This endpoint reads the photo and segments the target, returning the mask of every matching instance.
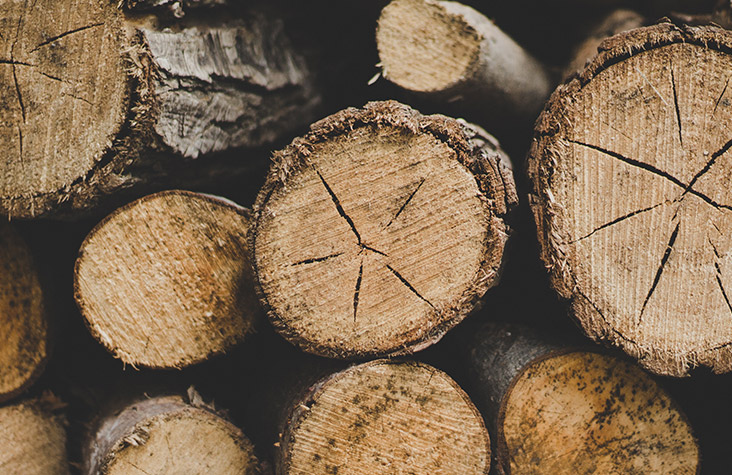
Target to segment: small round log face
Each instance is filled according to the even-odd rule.
[[[554,284],[565,297],[573,297],[575,312],[586,331],[597,338],[609,338],[655,372],[679,375],[700,363],[719,371],[732,369],[732,225],[731,158],[732,90],[730,83],[732,34],[712,27],[681,31],[665,24],[614,37],[582,75],[557,91],[539,121],[529,166],[538,198],[534,209],[543,239],[545,261],[553,268]]]
[[[34,264],[29,251],[21,239],[8,224],[0,224],[0,335],[2,339],[0,346],[0,402],[15,395],[33,381],[43,367],[48,355],[48,330],[42,292]]]
[[[26,402],[0,408],[0,463],[3,473],[30,475],[65,475],[69,473],[66,451],[66,436],[65,429],[60,419],[45,410],[39,405],[34,402]]]
[[[385,7],[380,18],[376,36],[379,53],[386,77],[405,89],[421,92],[443,91],[469,76],[479,59],[482,37],[467,22],[461,15],[447,12],[441,3],[421,0],[395,0]]]
[[[480,296],[497,280],[506,234],[506,225],[493,211],[475,175],[458,158],[458,152],[436,134],[402,125],[363,124],[314,141],[305,157],[296,157],[296,166],[285,165],[271,173],[270,187],[263,189],[255,209],[254,250],[257,278],[274,323],[286,337],[310,352],[337,357],[390,354],[409,351],[435,340],[473,308],[476,294]],[[405,107],[389,105],[385,111],[404,113]],[[280,172],[289,173],[281,182],[278,177]]]
[[[106,475],[122,475],[132,473],[216,474],[220,475],[233,474],[253,475],[258,473],[256,460],[253,454],[253,448],[238,429],[214,415],[202,410],[190,409],[160,415],[141,421],[113,450],[114,455],[102,472]]]
[[[665,474],[696,474],[699,463],[699,450],[687,422],[666,393],[640,369],[629,363],[613,357],[587,352],[573,352],[546,358],[528,366],[514,382],[502,405],[502,416],[499,428],[499,454],[512,475],[542,473]]]
[[[52,0],[23,1],[11,0],[0,4],[0,147],[0,200],[10,200],[52,193],[69,186],[93,168],[119,131],[125,116],[124,109],[127,99],[127,80],[122,57],[123,32],[112,2],[100,0],[79,0],[60,2]]]
[[[417,474],[487,474],[490,464],[490,443],[482,418],[463,391],[445,374],[426,365],[415,363],[398,363],[381,360],[360,365],[337,374],[321,383],[305,403],[295,408],[281,443],[283,456],[277,473],[300,474],[348,474],[359,475],[412,473]]]
[[[130,364],[152,367],[180,367],[203,361],[212,355],[225,351],[241,340],[252,324],[256,301],[253,294],[246,239],[249,218],[242,208],[208,196],[179,191],[171,191],[148,196],[117,210],[94,229],[82,245],[76,265],[76,301],[91,331],[115,356]]]

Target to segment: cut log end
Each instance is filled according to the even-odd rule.
[[[363,110],[349,109],[319,122],[305,139],[298,139],[282,153],[257,201],[252,238],[258,283],[273,322],[286,337],[308,351],[328,356],[347,357],[412,351],[433,342],[474,308],[479,297],[497,282],[508,230],[503,214],[515,204],[512,178],[501,162],[501,152],[489,149],[490,141],[481,142],[485,148],[473,149],[467,129],[456,121],[439,116],[425,117],[398,103],[372,103]]]
[[[491,126],[493,130],[508,130],[507,122],[516,125],[532,121],[541,108],[551,90],[551,79],[541,64],[490,20],[474,9],[457,2],[434,0],[394,0],[382,10],[376,34],[377,45],[384,77],[406,90],[419,94],[422,99],[441,104],[441,108],[455,111]]]
[[[53,413],[54,405],[58,407],[58,401],[52,397],[42,398],[0,408],[0,463],[3,473],[31,475],[68,475],[69,469],[66,452],[66,435],[63,419]]]
[[[0,147],[4,154],[0,176],[0,200],[4,202],[21,201],[67,188],[93,168],[119,131],[125,118],[125,108],[128,97],[128,83],[122,53],[125,42],[120,20],[111,2],[96,0],[80,0],[60,2],[52,0],[39,0],[35,2],[5,2],[0,7],[0,16],[3,20],[3,33],[0,39],[0,107],[3,115],[0,124]]]
[[[532,201],[545,262],[552,270],[553,284],[564,297],[572,298],[575,315],[590,336],[611,341],[639,360],[647,368],[662,374],[683,375],[697,365],[707,365],[720,372],[732,369],[729,346],[732,342],[732,213],[732,196],[728,185],[731,173],[729,129],[732,125],[731,49],[732,34],[717,27],[677,27],[668,23],[624,33],[603,42],[600,53],[578,77],[556,91],[537,124],[537,133],[528,162],[534,186]]]
[[[504,398],[499,426],[499,463],[513,475],[533,473],[697,473],[699,462],[699,449],[686,419],[666,393],[640,369],[626,361],[590,352],[571,352],[539,359],[525,368]]]
[[[75,279],[77,303],[92,333],[116,356],[129,364],[160,368],[181,367],[202,361],[215,354],[224,352],[242,339],[253,323],[257,301],[253,294],[246,239],[249,221],[246,210],[222,199],[188,192],[170,191],[148,196],[119,209],[96,227],[82,244],[76,266]]]
[[[8,224],[0,224],[0,334],[3,340],[0,346],[0,402],[18,394],[35,380],[45,365],[48,355],[48,324],[39,279],[30,252],[23,241]]]
[[[335,474],[411,473],[420,474],[447,473],[488,473],[490,462],[490,442],[482,418],[463,391],[444,373],[426,365],[417,363],[399,363],[381,360],[359,365],[334,375],[315,385],[312,393],[294,410],[282,439],[278,473],[307,474],[312,473]]]
[[[385,77],[405,89],[420,92],[433,92],[447,89],[469,75],[471,67],[475,67],[478,60],[482,38],[466,21],[463,16],[447,12],[439,3],[420,0],[395,0],[385,7],[379,19],[376,38],[381,62]]]
[[[178,397],[159,397],[130,406],[113,418],[106,420],[97,433],[91,449],[87,473],[109,475],[136,473],[181,473],[238,474],[254,475],[260,472],[252,445],[240,430],[207,408],[192,406]]]

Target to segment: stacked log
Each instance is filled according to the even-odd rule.
[[[76,212],[99,205],[105,197],[131,188],[171,181],[170,175],[184,177],[181,165],[231,150],[264,145],[312,120],[320,99],[304,56],[292,47],[279,19],[255,12],[234,20],[225,12],[208,15],[206,21],[180,20],[171,25],[154,13],[143,15],[124,12],[108,0],[62,1],[41,0],[34,2],[6,2],[0,9],[3,26],[0,61],[3,119],[0,128],[0,140],[7,155],[0,170],[0,214],[13,217],[29,217]],[[188,179],[189,187],[246,167],[246,163],[227,165],[222,160],[211,160],[207,169]]]
[[[719,26],[732,17],[729,2],[648,0],[636,4],[607,0],[589,8],[574,0],[544,6],[533,0],[490,6],[439,0],[395,0],[352,9],[323,1],[299,5],[278,1],[247,4],[225,0],[8,0],[0,6],[0,183],[0,232],[0,473],[241,473],[316,474],[725,473],[729,451],[718,434],[729,427],[729,379],[717,374],[732,371],[729,211],[732,33]],[[268,172],[257,156],[273,155]],[[528,173],[517,163],[528,152]]]
[[[362,109],[347,109],[314,124],[309,134],[275,155],[275,161],[255,203],[250,240],[256,284],[269,318],[282,335],[308,352],[330,357],[345,358],[412,353],[437,341],[474,309],[485,292],[499,281],[505,245],[510,233],[508,214],[517,202],[508,159],[493,138],[480,129],[444,116],[423,116],[407,106],[392,101],[371,103]]]

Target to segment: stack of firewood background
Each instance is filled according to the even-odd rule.
[[[728,473],[732,369],[732,52],[732,6],[728,0],[450,2],[438,0],[399,0],[375,2],[184,0],[2,0],[0,9],[0,215],[0,320],[0,472],[11,474],[236,474]]]

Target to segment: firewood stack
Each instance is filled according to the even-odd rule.
[[[732,99],[732,7],[728,1],[517,1],[498,5],[437,0],[384,0],[377,2],[237,2],[229,0],[5,0],[0,7],[0,144],[0,320],[0,472],[12,474],[488,474],[725,473],[730,464],[728,429],[732,419]]]

